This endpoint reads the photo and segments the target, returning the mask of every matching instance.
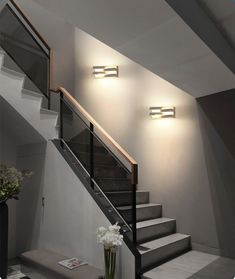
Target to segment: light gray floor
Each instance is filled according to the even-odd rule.
[[[148,279],[235,279],[235,260],[221,257],[196,251],[191,251],[183,255],[144,274],[144,278]]]

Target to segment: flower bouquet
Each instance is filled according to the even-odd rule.
[[[104,246],[104,250],[105,270],[105,279],[114,279],[115,277],[116,259],[116,255],[118,247],[122,245],[123,241],[123,235],[120,234],[120,225],[119,227],[117,223],[113,225],[112,225],[107,228],[103,227],[98,228],[97,233],[97,237],[98,243],[103,244]]]

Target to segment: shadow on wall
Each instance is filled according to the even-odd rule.
[[[35,173],[29,180],[24,182],[24,186],[20,195],[20,199],[17,204],[17,222],[16,227],[17,235],[16,248],[17,256],[24,252],[30,250],[38,248],[38,244],[39,236],[41,230],[41,226],[43,219],[42,201],[43,191],[44,173],[45,157],[46,143],[40,143],[38,144],[31,144],[20,146],[18,147],[17,158],[17,165],[21,169],[26,169],[31,170]]]
[[[204,146],[204,150],[211,192],[212,200],[216,222],[217,231],[221,254],[223,256],[235,258],[235,90],[231,90],[200,98],[198,97],[200,122]]]

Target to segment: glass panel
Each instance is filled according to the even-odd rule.
[[[44,95],[48,96],[49,78],[49,57],[44,51],[31,34],[21,22],[7,4],[3,9],[0,14],[0,45],[8,54],[22,70],[33,82],[39,89]]]
[[[63,131],[63,138],[73,153],[90,175],[93,178],[91,186],[93,187],[98,199],[102,205],[122,227],[126,231],[130,230],[133,220],[133,207],[132,209],[133,188],[131,184],[130,173],[125,167],[94,133],[90,129],[90,128],[72,108],[63,99],[62,103]]]

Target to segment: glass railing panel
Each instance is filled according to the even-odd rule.
[[[63,139],[76,157],[87,171],[91,178],[91,187],[93,187],[101,203],[119,224],[125,227],[126,231],[128,226],[130,231],[133,221],[133,193],[133,186],[131,182],[131,176],[130,172],[98,137],[92,130],[92,129],[71,106],[64,100],[62,100],[61,105],[62,119],[61,123],[62,127],[62,137]]]
[[[44,95],[48,96],[49,92],[49,55],[45,52],[37,41],[31,33],[27,29],[17,16],[13,10],[8,4],[0,11],[0,45],[21,69],[32,81]]]

